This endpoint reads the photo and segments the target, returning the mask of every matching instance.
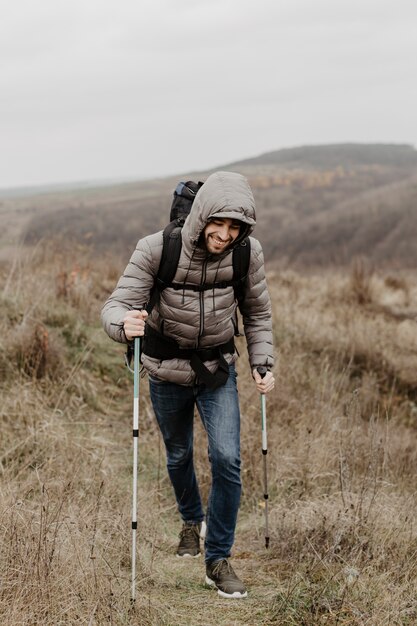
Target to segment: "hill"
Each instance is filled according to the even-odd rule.
[[[303,267],[349,264],[355,256],[364,256],[377,265],[412,268],[417,265],[417,248],[414,244],[417,232],[417,152],[412,146],[383,144],[343,144],[326,146],[308,146],[281,150],[215,168],[238,171],[247,176],[253,188],[257,205],[258,224],[256,234],[262,242],[268,262]],[[34,244],[45,238],[60,236],[73,242],[86,244],[97,249],[121,253],[125,258],[139,238],[162,227],[166,223],[171,195],[179,179],[197,178],[204,180],[211,171],[183,173],[174,178],[40,194],[32,197],[0,198],[0,213],[4,226],[0,244],[3,248],[22,238],[26,244]]]
[[[259,230],[265,237],[267,258],[276,260],[300,267],[349,264],[356,256],[364,256],[379,266],[415,267],[417,260],[417,249],[415,243],[417,232],[417,151],[410,146],[345,144],[332,146],[309,146],[272,152],[231,165],[248,176],[255,189],[260,218]]]
[[[412,146],[405,144],[357,144],[348,143],[344,144],[305,146],[283,149],[262,154],[256,157],[239,161],[229,165],[233,167],[260,166],[264,167],[270,165],[274,167],[281,165],[287,168],[299,168],[306,169],[311,168],[330,169],[336,164],[342,167],[353,167],[379,164],[390,168],[417,167],[417,153]]]

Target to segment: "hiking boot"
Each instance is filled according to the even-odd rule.
[[[227,598],[242,598],[247,597],[247,592],[245,587],[241,580],[237,576],[232,567],[227,559],[224,559],[206,564],[206,577],[205,581],[208,585],[217,587],[219,596]]]
[[[194,558],[200,556],[201,553],[200,548],[200,537],[202,540],[205,536],[206,525],[204,521],[200,523],[195,524],[184,522],[183,527],[179,535],[180,541],[177,550],[176,556],[183,558]]]

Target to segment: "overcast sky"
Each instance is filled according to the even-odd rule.
[[[417,3],[413,0],[139,0],[40,0],[0,1],[0,187],[101,179],[161,176],[212,167],[284,147],[337,142],[386,142],[417,143]]]

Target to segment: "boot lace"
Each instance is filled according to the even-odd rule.
[[[193,548],[199,539],[199,530],[197,525],[191,525],[185,524],[180,532],[179,537],[181,542],[181,546],[185,548]]]
[[[222,575],[232,575],[230,576],[236,577],[236,575],[231,565],[227,559],[224,559],[219,561],[214,565],[213,570],[213,576],[219,577]]]

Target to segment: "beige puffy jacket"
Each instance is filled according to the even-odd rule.
[[[191,284],[212,284],[232,280],[233,275],[232,258],[232,247],[219,255],[211,255],[199,244],[201,235],[208,221],[216,217],[237,219],[245,225],[233,245],[237,244],[251,232],[255,223],[255,208],[253,195],[246,179],[238,173],[218,172],[209,177],[197,194],[182,231],[182,249],[174,279],[174,283]],[[233,286],[198,292],[189,289],[175,290],[169,287],[163,290],[147,321],[154,329],[176,340],[181,348],[210,348],[226,343],[235,333],[236,304]],[[107,334],[114,340],[126,343],[122,321],[126,312],[135,306],[145,305],[150,300],[150,292],[157,274],[162,253],[163,237],[161,231],[140,240],[127,266],[114,291],[102,308],[102,321]],[[244,300],[240,307],[242,315],[251,368],[263,365],[273,368],[273,360],[271,306],[265,278],[263,255],[261,246],[257,240],[251,237],[251,255]],[[192,385],[196,378],[187,359],[157,360],[142,353],[142,363],[151,375],[160,379],[184,385]],[[217,361],[205,362],[206,367],[213,372],[217,369]],[[235,354],[225,354],[227,363],[233,363],[236,358]]]

